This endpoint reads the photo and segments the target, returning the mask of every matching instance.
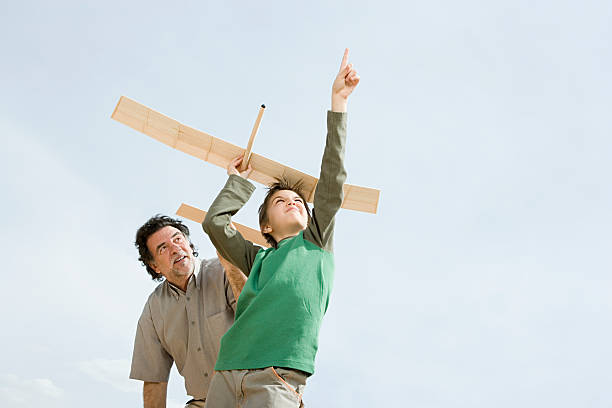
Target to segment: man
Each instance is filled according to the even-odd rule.
[[[131,368],[130,378],[143,381],[144,408],[162,408],[166,406],[167,383],[171,367],[174,361],[180,374],[184,377],[186,393],[194,398],[185,405],[190,408],[203,407],[205,402],[210,381],[214,373],[214,367],[219,349],[220,339],[233,323],[236,303],[234,293],[239,293],[240,288],[233,288],[227,276],[235,277],[242,272],[224,260],[198,260],[194,245],[190,241],[188,228],[178,220],[166,216],[158,215],[151,218],[137,231],[135,244],[140,254],[139,259],[154,280],[162,281],[148,298],[138,323]]]

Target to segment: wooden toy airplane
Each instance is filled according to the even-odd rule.
[[[221,167],[225,169],[232,159],[245,152],[244,166],[251,164],[253,170],[249,178],[267,186],[275,181],[276,177],[284,177],[290,180],[302,180],[302,187],[309,202],[314,198],[314,192],[318,179],[306,174],[251,152],[254,137],[260,122],[264,106],[260,109],[259,114],[249,141],[248,151],[242,148],[180,123],[122,95],[111,117],[116,120],[168,145],[176,149]],[[380,191],[376,189],[361,187],[348,184],[344,184],[344,197],[342,208],[372,213],[376,213]]]
[[[261,106],[246,150],[198,130],[182,124],[175,120],[159,113],[122,95],[111,117],[116,120],[161,142],[193,156],[224,168],[237,156],[244,153],[242,171],[250,164],[253,170],[248,178],[268,186],[280,177],[295,181],[301,180],[303,190],[308,201],[312,202],[318,179],[306,174],[251,152],[254,139],[258,129],[265,107]],[[344,196],[342,208],[372,213],[376,214],[380,190],[344,184]],[[183,203],[176,213],[179,215],[199,223],[203,221],[206,212]],[[237,229],[248,239],[263,246],[268,246],[260,232],[238,224]]]

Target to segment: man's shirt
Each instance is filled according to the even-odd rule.
[[[195,272],[190,278],[185,292],[166,281],[157,286],[146,303],[138,323],[131,368],[130,378],[150,382],[167,382],[173,361],[184,378],[187,394],[200,399],[205,398],[214,372],[214,367],[219,350],[220,339],[233,323],[236,302],[224,271],[218,259],[202,260],[195,259]]]

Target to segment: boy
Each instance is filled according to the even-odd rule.
[[[345,49],[339,72],[332,85],[332,111],[327,113],[328,132],[319,181],[315,191],[312,217],[298,185],[281,180],[271,186],[259,211],[260,230],[272,246],[265,250],[246,240],[230,226],[232,216],[247,202],[255,187],[246,180],[251,171],[250,167],[242,173],[237,170],[243,156],[236,157],[228,166],[229,179],[211,206],[202,226],[220,254],[249,275],[238,301],[235,322],[223,338],[207,400],[207,407],[299,407],[307,377],[313,373],[320,325],[327,308],[333,280],[333,263],[332,244],[335,214],[340,207],[343,197],[342,187],[346,178],[343,162],[346,131],[346,113],[347,99],[359,82],[359,77],[348,60],[348,49]]]

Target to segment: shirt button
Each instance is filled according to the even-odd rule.
[[[189,301],[190,299],[189,295],[188,297],[187,295],[186,300]]]
[[[198,346],[197,351],[201,351],[201,347],[199,347]]]
[[[194,325],[195,325],[195,321],[192,321],[191,324]]]
[[[205,377],[208,377],[208,373],[206,371],[204,374]]]

